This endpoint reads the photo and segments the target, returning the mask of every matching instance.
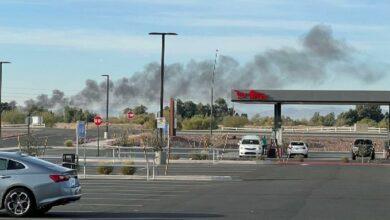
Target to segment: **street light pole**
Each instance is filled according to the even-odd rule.
[[[164,70],[165,46],[165,36],[168,35],[177,35],[177,33],[158,32],[152,32],[148,34],[151,35],[161,35],[162,39],[162,43],[161,60],[161,72],[160,91],[160,117],[163,117],[163,109],[164,83]],[[162,144],[163,135],[163,132],[161,128],[160,131],[160,140]]]
[[[213,71],[211,77],[211,103],[210,122],[210,142],[212,137],[213,131],[212,127],[213,119],[213,111],[214,95],[214,81],[216,65],[218,56],[218,49],[217,49],[215,54],[215,58],[214,62]]]
[[[2,95],[2,68],[3,64],[10,64],[10,62],[6,61],[0,61],[0,146],[2,146],[2,120],[1,118],[3,109],[2,100],[1,93]]]
[[[109,124],[108,126],[109,120],[109,75],[107,74],[101,76],[107,77],[106,78],[106,131],[103,138],[108,139],[108,128]]]

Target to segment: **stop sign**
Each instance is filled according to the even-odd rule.
[[[131,111],[130,110],[127,114],[127,118],[130,119],[134,118],[135,114]]]
[[[99,126],[100,125],[104,122],[103,121],[101,117],[101,116],[98,115],[94,117],[94,121],[95,125]]]

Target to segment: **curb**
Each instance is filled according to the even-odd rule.
[[[231,176],[217,176],[195,175],[189,175],[187,176],[179,175],[177,176],[155,176],[154,179],[150,177],[149,180],[151,181],[155,180],[176,181],[229,181],[233,180]],[[106,179],[107,180],[147,180],[146,176],[134,175],[86,175],[85,178],[83,174],[79,174],[79,179],[96,179],[102,180]]]

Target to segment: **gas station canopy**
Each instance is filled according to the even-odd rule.
[[[345,105],[366,104],[390,105],[390,91],[366,91],[358,90],[360,91],[344,90],[241,90],[233,89],[231,92],[231,101],[235,102],[253,104],[315,104],[328,104],[332,105],[337,104]]]

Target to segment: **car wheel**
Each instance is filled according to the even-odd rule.
[[[353,152],[352,155],[352,160],[356,160],[356,156]]]
[[[371,155],[371,160],[375,160],[375,150]]]
[[[35,205],[33,197],[30,192],[25,189],[21,188],[16,188],[7,193],[7,194],[4,201],[5,210],[6,209],[8,214],[15,217],[22,217],[30,215],[34,212],[35,208]]]
[[[306,154],[305,153],[304,158],[308,158],[308,154]]]

